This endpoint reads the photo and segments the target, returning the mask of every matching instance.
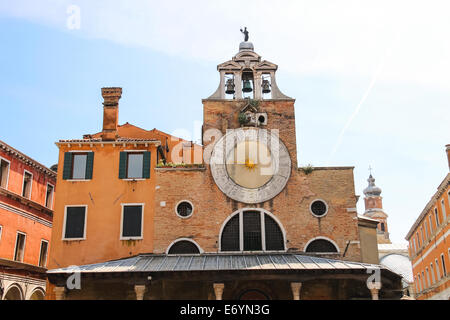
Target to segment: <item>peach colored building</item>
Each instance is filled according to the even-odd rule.
[[[56,173],[0,140],[0,272],[0,299],[43,299],[46,291],[46,273],[51,235],[53,212],[53,202],[55,195]]]
[[[450,230],[449,226],[450,204],[450,172],[447,175],[438,187],[436,192],[427,204],[411,228],[406,237],[409,242],[409,254],[413,269],[415,292],[416,290],[416,298],[421,300],[430,299],[435,299],[446,300],[450,299],[450,240],[449,236]],[[450,169],[450,145],[446,145],[446,151]]]

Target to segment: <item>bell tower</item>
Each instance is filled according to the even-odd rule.
[[[254,50],[254,45],[248,41],[248,32],[245,28],[245,41],[240,43],[238,53],[230,60],[216,66],[220,77],[218,89],[209,97],[202,100],[204,114],[203,129],[204,161],[210,167],[212,175],[219,189],[232,199],[242,203],[253,204],[268,201],[281,192],[297,166],[294,99],[283,94],[278,87],[276,80],[277,65],[261,58]]]
[[[278,66],[275,64],[265,60],[261,60],[261,56],[254,52],[254,47],[251,42],[245,41],[240,43],[239,48],[239,52],[230,60],[218,65],[217,69],[220,74],[220,81],[219,86],[215,93],[207,99],[226,99],[237,100],[247,98],[258,100],[265,99],[292,99],[284,94],[279,90],[276,81],[275,76]]]
[[[369,218],[374,219],[379,221],[377,228],[377,237],[378,243],[391,243],[389,236],[388,228],[387,223],[387,219],[388,215],[384,212],[382,202],[381,192],[382,192],[381,188],[377,187],[375,184],[375,180],[371,173],[367,181],[369,182],[368,187],[365,188],[363,192],[364,192],[365,211],[363,215]]]

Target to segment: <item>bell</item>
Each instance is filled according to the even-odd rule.
[[[251,84],[249,80],[244,80],[244,83],[242,91],[245,92],[252,92],[252,89]]]
[[[235,89],[234,89],[235,87],[233,79],[228,79],[226,85],[225,84],[226,88],[226,89],[225,93],[228,94],[233,94],[235,93]]]
[[[263,80],[262,85],[262,91],[265,95],[265,93],[269,93],[271,92],[270,85],[269,81],[267,80]]]

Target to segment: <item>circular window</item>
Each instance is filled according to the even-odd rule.
[[[193,205],[189,201],[183,201],[179,202],[176,207],[176,214],[181,217],[183,218],[187,218],[191,216],[193,212]]]
[[[310,208],[310,210],[313,215],[319,217],[321,217],[327,214],[328,208],[328,207],[325,201],[321,200],[315,200],[311,203]]]

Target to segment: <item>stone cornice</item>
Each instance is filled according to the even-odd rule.
[[[0,140],[0,149],[26,164],[42,172],[55,179],[56,179],[56,172],[50,169],[33,159],[12,147]]]
[[[410,229],[405,238],[408,242],[410,238],[424,218],[436,203],[450,184],[450,174],[449,172],[437,189],[436,193],[432,196],[430,200],[425,207],[413,225]]]
[[[44,268],[38,266],[20,262],[15,261],[7,259],[0,258],[0,268],[4,267],[16,270],[23,270],[38,273],[45,275],[47,270],[48,269]]]
[[[52,227],[53,214],[53,210],[50,209],[40,204],[29,199],[23,197],[6,189],[0,188],[0,194],[6,197],[19,202],[20,203],[28,206],[47,215],[48,217],[47,219],[40,217],[35,214],[30,213],[23,210],[2,202],[0,202],[0,206],[9,211],[11,211],[32,219],[47,226]]]

